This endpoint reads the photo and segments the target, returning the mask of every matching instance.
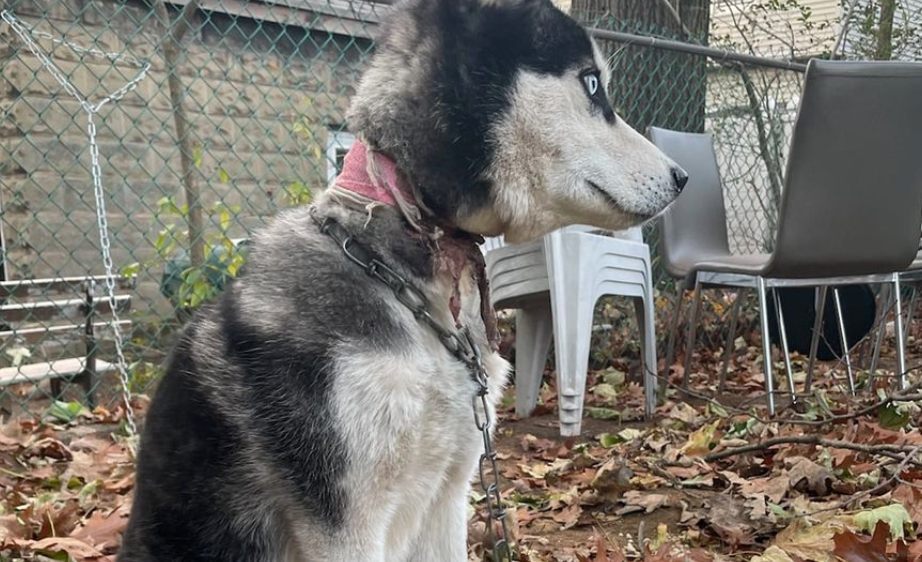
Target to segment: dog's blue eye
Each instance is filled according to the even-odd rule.
[[[600,110],[606,121],[612,124],[616,122],[615,115],[602,88],[601,77],[599,70],[595,69],[589,69],[584,71],[579,75],[588,96],[593,107]]]
[[[583,76],[584,85],[590,97],[595,97],[599,90],[600,84],[599,75],[593,71],[592,73],[588,73]]]

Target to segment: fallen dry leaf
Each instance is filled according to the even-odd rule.
[[[37,533],[37,538],[41,539],[56,536],[64,536],[69,535],[74,528],[79,524],[80,512],[80,505],[75,501],[71,501],[58,508],[51,504],[40,510],[41,527]]]
[[[784,551],[776,546],[773,545],[768,547],[763,554],[752,558],[751,562],[796,562]]]
[[[41,552],[53,554],[65,553],[80,562],[87,560],[91,560],[95,561],[104,557],[104,554],[94,547],[78,539],[67,537],[51,537],[36,541],[16,539],[7,541],[8,544],[13,545],[20,549],[26,549],[35,552]]]
[[[23,446],[21,440],[18,438],[8,436],[0,433],[0,451],[7,452],[12,452],[17,451]]]
[[[922,530],[922,490],[905,484],[901,482],[893,491],[891,495],[892,499],[902,504],[904,508],[908,511],[918,529]]]
[[[590,484],[590,487],[601,493],[618,493],[622,492],[630,487],[633,472],[626,465],[622,459],[611,458],[599,468]]]
[[[702,456],[710,452],[714,446],[716,429],[721,424],[720,419],[710,424],[706,425],[695,431],[689,436],[685,445],[680,449],[680,453],[687,456]]]
[[[38,440],[31,444],[23,453],[23,458],[38,457],[69,461],[73,458],[72,452],[60,441],[51,437],[47,437]]]
[[[708,502],[708,507],[704,518],[706,522],[717,534],[724,541],[734,547],[743,544],[748,544],[752,542],[755,529],[751,521],[746,514],[746,510],[743,501],[726,494],[721,494],[712,497]]]
[[[21,539],[28,538],[31,534],[31,528],[18,516],[14,514],[8,514],[4,515],[0,515],[0,542],[9,538],[14,539]]]
[[[804,457],[793,457],[784,460],[787,467],[786,473],[791,487],[800,489],[802,487],[816,495],[823,496],[829,492],[831,484],[835,477],[831,471],[824,467]]]
[[[577,525],[582,514],[582,508],[577,504],[573,504],[556,513],[553,517],[554,521],[561,524],[561,529],[565,530],[573,527]]]
[[[120,543],[121,534],[127,526],[130,509],[128,504],[124,504],[107,515],[98,510],[94,512],[84,525],[74,531],[70,536],[83,541],[103,551],[117,547]]]
[[[729,471],[725,471],[720,474],[729,480],[733,484],[738,486],[740,492],[743,496],[748,498],[759,497],[765,497],[774,503],[780,503],[790,489],[790,484],[789,479],[782,478],[775,476],[761,478],[747,479],[741,478],[735,473]]]
[[[832,522],[813,525],[808,524],[804,518],[794,519],[790,525],[779,533],[773,542],[773,545],[792,557],[796,557],[807,562],[834,562],[833,552],[835,545],[833,538],[837,532],[842,531],[843,527]]]
[[[922,562],[922,540],[917,540],[908,544],[903,541],[898,541],[896,545],[897,558],[896,562]]]
[[[834,536],[834,554],[846,562],[891,562],[886,554],[889,529],[885,523],[879,522],[870,540],[864,540],[848,529]]]
[[[671,505],[671,501],[669,496],[662,494],[645,493],[633,491],[626,491],[620,500],[627,506],[617,511],[619,515],[642,511],[648,514],[661,507]]]

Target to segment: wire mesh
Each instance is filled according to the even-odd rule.
[[[374,31],[390,2],[204,0],[166,4],[158,0],[7,0],[3,6],[34,31],[35,40],[82,97],[92,101],[120,89],[137,74],[139,62],[151,64],[146,78],[117,102],[100,107],[96,122],[114,263],[123,277],[117,289],[132,392],[148,393],[180,328],[194,310],[217,295],[245,262],[248,236],[280,209],[306,203],[334,177],[353,139],[345,127],[344,113],[357,80],[372,52]],[[103,274],[93,199],[92,163],[80,101],[66,92],[6,24],[0,27],[0,180],[0,240],[1,244],[0,409],[34,411],[59,398],[117,407],[120,386],[112,368],[114,349],[104,327],[112,317],[98,288],[88,296],[84,279]],[[603,42],[615,68],[614,104],[629,123],[643,130],[647,125],[712,132],[723,177],[731,243],[738,252],[770,250],[787,145],[803,79],[799,73]],[[592,25],[658,36],[667,35],[635,23],[585,17]],[[661,320],[665,320],[671,280],[659,272]],[[726,308],[725,299],[715,299],[710,306],[717,313]],[[98,57],[87,49],[124,57]],[[647,232],[655,255],[656,232]]]

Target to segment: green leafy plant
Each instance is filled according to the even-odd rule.
[[[172,301],[178,316],[182,317],[218,296],[229,281],[238,275],[244,266],[248,241],[232,238],[231,233],[243,208],[239,206],[230,206],[220,201],[202,209],[207,216],[203,221],[200,215],[192,216],[188,204],[178,202],[173,195],[159,199],[155,217],[163,226],[154,243],[156,257],[145,263],[135,262],[121,269],[121,275],[136,275],[142,270],[154,270],[162,265],[161,293]],[[285,204],[292,207],[307,204],[313,200],[313,193],[307,182],[297,180],[284,183],[283,192]],[[293,132],[306,140],[315,159],[323,158],[320,144],[314,136],[315,123],[305,116],[297,118],[293,124]],[[190,226],[194,222],[199,226],[193,231],[202,235],[195,240],[202,240],[204,259],[194,260],[189,252]],[[221,167],[208,171],[213,181],[225,184],[233,183],[231,175]],[[199,145],[194,148],[193,159],[195,167],[201,169],[203,165],[205,148]],[[202,227],[211,224],[212,228]]]
[[[216,228],[204,233],[205,262],[199,265],[192,264],[183,245],[188,239],[188,205],[178,204],[173,197],[164,197],[158,203],[157,218],[165,225],[154,242],[157,257],[144,264],[139,262],[131,264],[120,270],[123,275],[137,274],[142,268],[151,269],[162,263],[164,268],[160,291],[173,301],[178,309],[195,309],[218,296],[228,282],[239,274],[245,262],[246,242],[231,238],[230,231],[236,217],[241,210],[240,206],[228,206],[220,202],[207,209]]]
[[[213,218],[212,223],[218,226],[217,232],[205,232],[205,262],[198,266],[190,264],[180,272],[180,282],[176,290],[175,299],[181,307],[195,308],[217,296],[229,280],[237,276],[245,261],[244,249],[230,237],[229,231],[235,216],[241,210],[239,206],[230,207],[220,202],[207,209]],[[157,238],[155,245],[159,257],[167,261],[176,256],[180,241],[188,239],[188,231],[181,226],[186,224],[188,209],[186,205],[178,206],[171,196],[161,200],[159,204],[160,215],[177,219],[176,222],[167,225]]]
[[[67,402],[55,400],[46,412],[46,416],[52,418],[61,423],[68,423],[76,421],[81,415],[90,413],[80,402]]]
[[[149,392],[151,387],[154,383],[162,378],[163,372],[163,365],[146,361],[139,361],[130,365],[129,374],[129,387],[133,393],[144,393]]]
[[[285,185],[284,190],[284,194],[286,203],[291,206],[298,206],[306,204],[312,200],[313,196],[312,192],[306,183],[302,181],[294,181]]]

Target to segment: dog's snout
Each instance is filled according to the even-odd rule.
[[[683,190],[687,183],[689,178],[688,174],[680,167],[676,166],[671,169],[672,175],[676,188],[679,193]]]

